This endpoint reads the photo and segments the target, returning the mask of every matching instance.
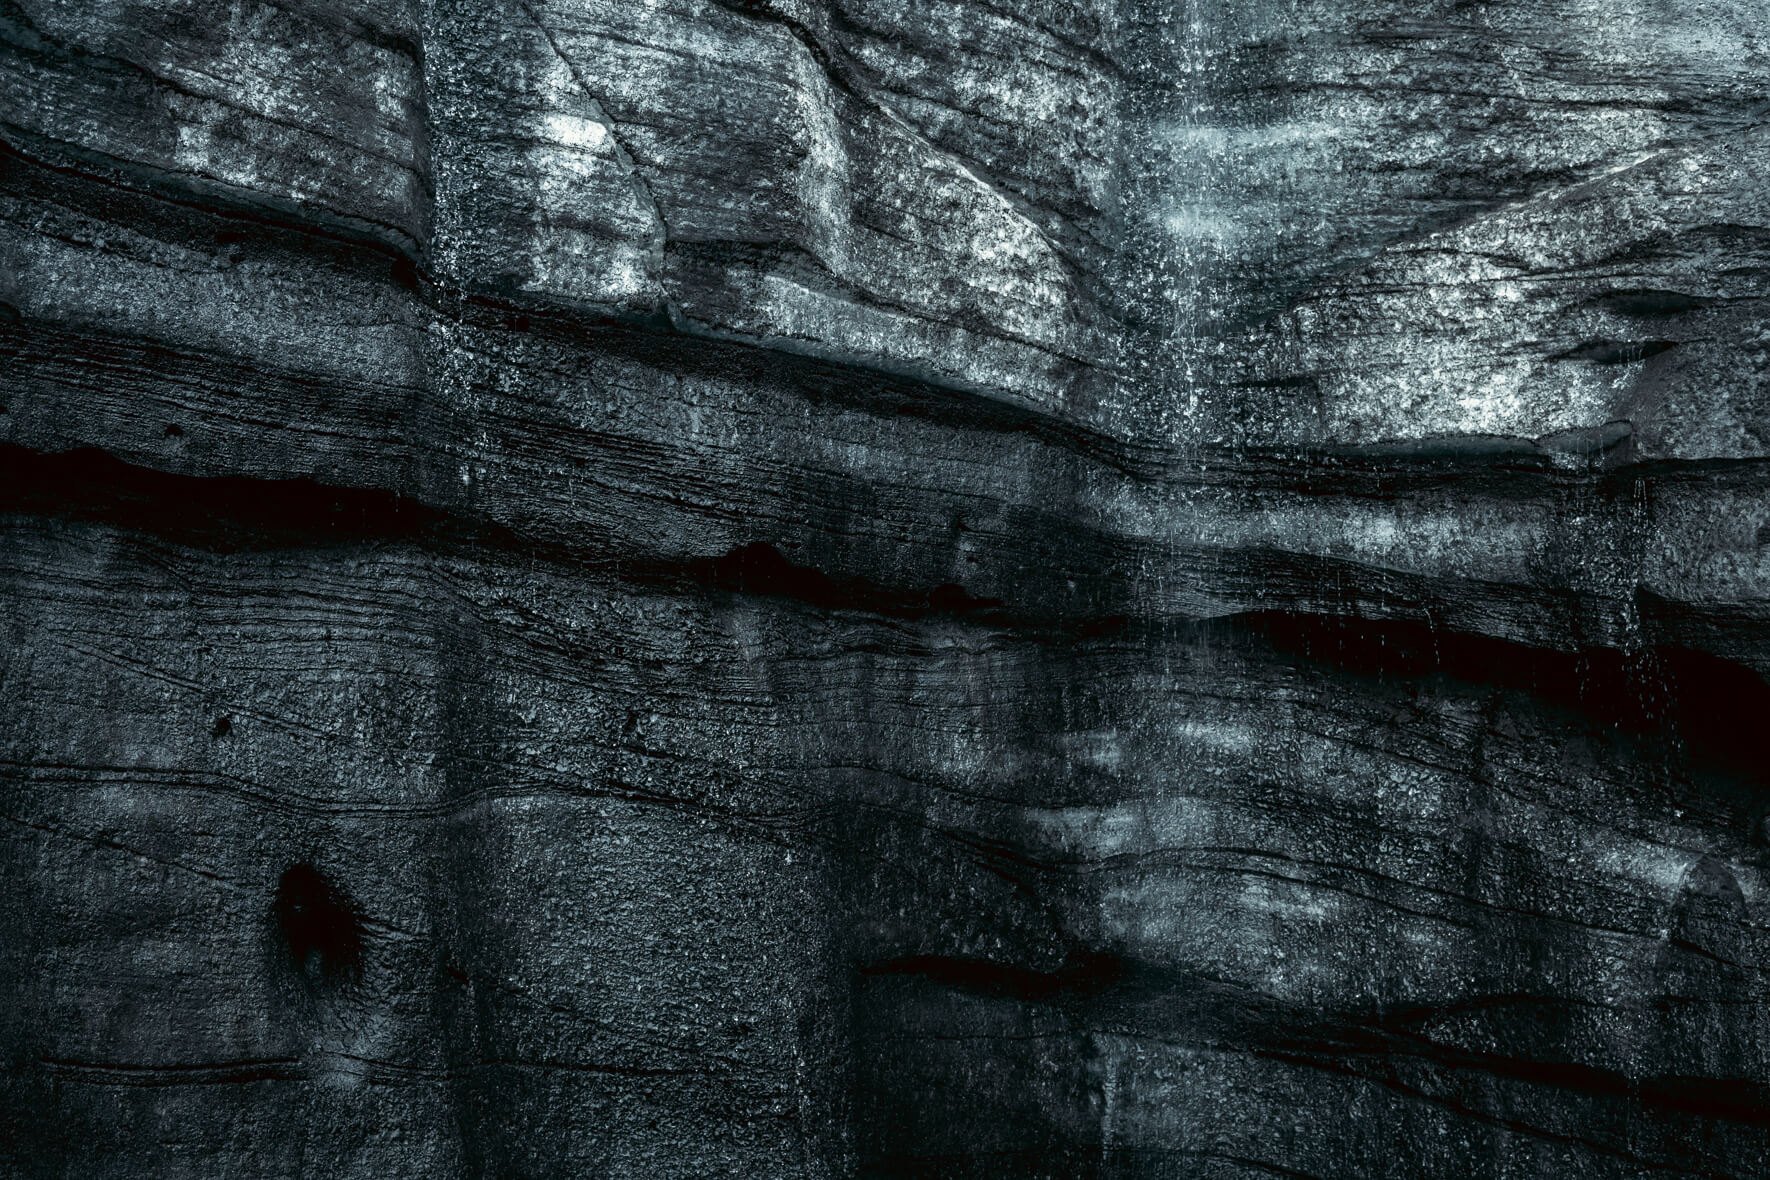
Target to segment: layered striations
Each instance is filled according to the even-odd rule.
[[[0,951],[0,1170],[21,1176],[1756,1176],[1770,1150],[1770,795],[1758,734],[1770,705],[1770,202],[1761,103],[1770,63],[1757,4],[1232,4],[603,0],[178,0],[102,5],[0,0]]]

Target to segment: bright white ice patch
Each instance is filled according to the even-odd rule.
[[[600,149],[609,139],[608,129],[600,122],[565,112],[550,112],[545,118],[545,130],[548,139],[563,146],[593,150]]]

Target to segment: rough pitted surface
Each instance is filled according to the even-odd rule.
[[[137,4],[0,0],[0,1039],[0,1173],[25,1177],[1754,1177],[1770,1164],[1770,141],[1770,36],[1756,0],[1181,4],[1157,0],[151,0]]]

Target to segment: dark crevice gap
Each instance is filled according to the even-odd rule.
[[[755,541],[716,557],[676,560],[635,558],[632,554],[594,550],[565,551],[489,522],[443,510],[387,490],[339,487],[305,479],[262,480],[236,476],[204,477],[172,474],[136,466],[92,447],[47,454],[0,442],[0,513],[96,522],[211,551],[226,553],[403,541],[443,549],[464,549],[569,563],[593,575],[690,592],[786,598],[822,610],[845,610],[895,618],[964,618],[995,626],[1050,626],[1053,619],[1010,615],[1001,600],[975,596],[954,582],[926,589],[890,586],[862,577],[836,578],[820,570],[790,562],[771,544]],[[1072,630],[1098,635],[1118,629],[1126,620],[1115,618],[1056,621]]]
[[[1685,1076],[1633,1076],[1621,1070],[1574,1061],[1464,1048],[1396,1030],[1394,1021],[1378,1019],[1363,1024],[1299,1012],[1286,1013],[1278,1025],[1248,1042],[1254,1053],[1317,1068],[1330,1068],[1374,1076],[1391,1074],[1396,1061],[1414,1061],[1448,1074],[1477,1073],[1516,1082],[1545,1086],[1602,1099],[1616,1099],[1671,1111],[1755,1125],[1770,1125],[1770,1088],[1746,1078]]]
[[[1756,828],[1770,791],[1770,766],[1765,763],[1761,726],[1770,713],[1770,683],[1748,666],[1701,651],[1663,643],[1628,652],[1600,646],[1559,652],[1477,634],[1445,630],[1418,622],[1282,612],[1262,612],[1233,616],[1223,623],[1231,635],[1263,644],[1282,657],[1358,679],[1413,687],[1435,680],[1458,682],[1482,690],[1524,694],[1588,727],[1640,745],[1641,751],[1678,770],[1734,817]]]
[[[309,863],[292,864],[281,876],[272,906],[277,927],[294,966],[311,984],[335,984],[360,980],[363,968],[365,921],[357,904],[337,883]]]
[[[1682,292],[1656,289],[1615,290],[1592,298],[1588,303],[1603,310],[1633,318],[1655,319],[1675,316],[1708,308],[1715,299]]]
[[[1650,502],[1663,490],[1676,490],[1696,479],[1715,489],[1761,490],[1770,458],[1658,459],[1616,461],[1632,435],[1627,423],[1615,422],[1597,428],[1535,438],[1486,435],[1460,435],[1326,450],[1247,446],[1211,449],[1204,465],[1168,470],[1168,480],[1177,484],[1366,499],[1393,499],[1454,489],[1463,497],[1480,496],[1504,502],[1556,504],[1570,494],[1591,502],[1633,507]],[[1556,463],[1556,456],[1577,457],[1582,448],[1590,462],[1572,466]]]
[[[692,581],[715,589],[750,595],[789,598],[827,610],[844,609],[891,616],[947,615],[983,615],[995,620],[1004,616],[1000,599],[974,597],[957,584],[947,583],[925,592],[898,590],[857,577],[840,581],[817,569],[791,563],[775,547],[762,541],[736,548],[723,556],[686,563],[683,572]]]
[[[1618,365],[1638,362],[1677,347],[1681,341],[1662,339],[1654,339],[1635,341],[1621,341],[1605,339],[1592,339],[1549,359],[1587,362],[1600,365]]]
[[[325,485],[309,479],[259,479],[237,476],[201,477],[171,474],[129,464],[102,450],[87,447],[48,455],[10,444],[0,444],[0,512],[99,522],[218,552],[321,546],[379,539],[415,539],[441,526],[448,515],[390,491]]]
[[[1567,653],[1403,620],[1375,620],[1343,613],[1260,612],[1213,621],[1152,620],[1109,611],[1066,611],[972,593],[958,581],[920,587],[895,585],[862,575],[842,576],[792,561],[774,544],[756,540],[714,557],[650,558],[615,549],[607,538],[564,543],[555,538],[525,535],[490,520],[383,489],[342,487],[313,480],[177,475],[135,465],[93,447],[48,454],[0,442],[0,512],[93,521],[220,553],[393,541],[568,564],[593,575],[678,590],[788,599],[822,610],[844,610],[896,618],[953,617],[997,628],[1050,629],[1077,641],[1151,629],[1151,640],[1188,641],[1227,632],[1353,674],[1384,679],[1450,678],[1528,693],[1634,735],[1668,740],[1700,767],[1758,776],[1754,725],[1770,706],[1770,686],[1744,666],[1683,647],[1662,644],[1631,654],[1597,646]],[[1383,579],[1384,571],[1309,567],[1294,576],[1345,587],[1349,578]],[[1123,579],[1106,569],[1091,599],[1116,606],[1131,605]],[[1392,601],[1408,587],[1380,582],[1373,586]]]

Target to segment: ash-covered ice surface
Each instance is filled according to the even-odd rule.
[[[728,0],[0,0],[0,1175],[21,1177],[1522,1178],[1757,1177],[1770,1170],[1770,24],[1761,0]]]

